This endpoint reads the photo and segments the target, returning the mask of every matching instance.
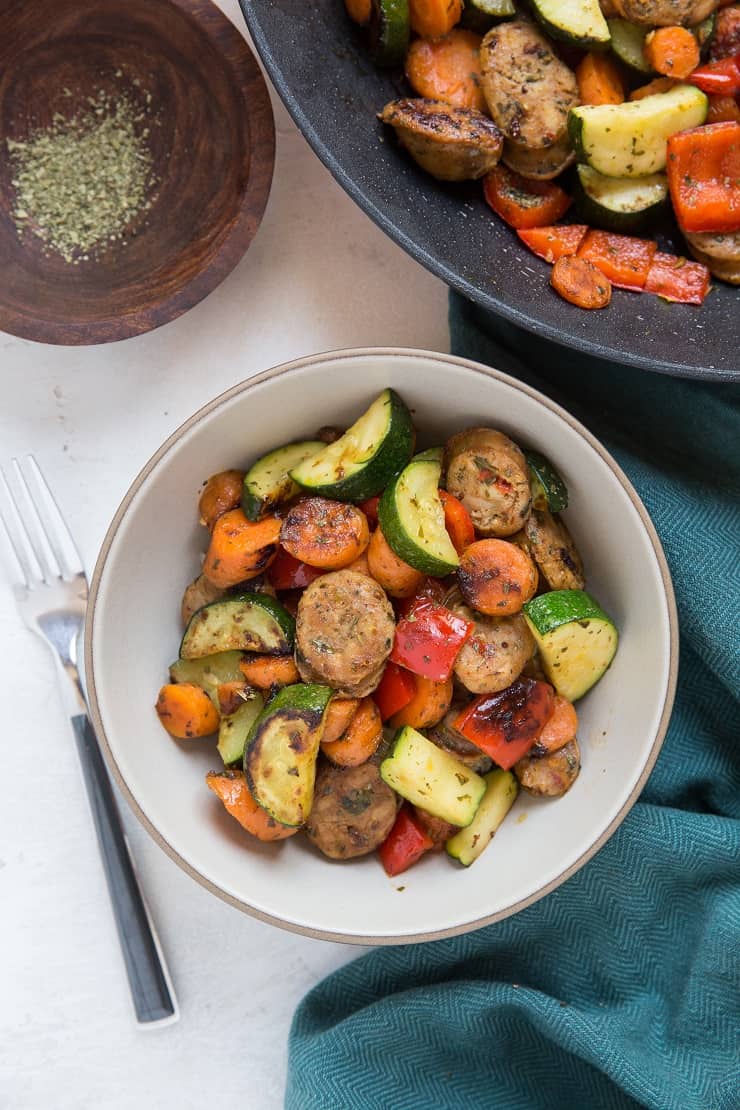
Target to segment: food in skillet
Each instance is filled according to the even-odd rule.
[[[394,129],[400,143],[425,171],[442,181],[482,180],[485,200],[535,254],[552,264],[551,285],[566,301],[588,310],[608,307],[613,287],[658,295],[675,303],[702,304],[712,277],[740,285],[740,4],[714,0],[486,0],[344,0],[351,20],[362,26],[377,65],[403,69],[414,96],[392,100],[378,113],[381,121]],[[671,210],[695,261],[660,250],[652,235]],[[566,215],[577,223],[559,223]]]
[[[224,770],[209,772],[205,782],[247,832],[261,841],[285,840],[301,831],[328,859],[348,860],[377,851],[388,874],[399,874],[428,851],[442,849],[466,866],[478,859],[522,790],[536,797],[561,797],[579,776],[580,760],[574,704],[603,676],[617,649],[617,632],[611,620],[585,591],[584,565],[561,514],[569,502],[565,484],[547,459],[491,427],[464,428],[440,447],[413,453],[416,437],[408,407],[395,392],[387,388],[349,430],[283,446],[256,460],[246,472],[228,469],[208,479],[199,499],[200,520],[210,535],[201,573],[185,590],[181,649],[155,707],[168,733],[186,741],[215,735]]]

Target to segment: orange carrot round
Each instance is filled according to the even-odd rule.
[[[649,33],[645,38],[643,53],[647,63],[656,73],[679,79],[686,78],[700,63],[700,49],[695,35],[688,29],[678,26],[672,27],[661,27]]]
[[[270,842],[284,839],[298,833],[298,828],[281,825],[263,809],[256,802],[249,791],[243,771],[228,770],[223,772],[209,772],[206,776],[206,784],[220,799],[229,813],[251,834],[261,841]]]
[[[345,568],[359,557],[368,546],[370,538],[369,526],[365,514],[353,505],[314,496],[298,502],[283,520],[280,536],[281,545],[295,558],[311,566],[329,570]]]
[[[370,21],[371,13],[371,0],[345,0],[345,7],[350,18],[356,23],[362,26],[366,25]]]
[[[378,707],[370,697],[362,699],[345,732],[336,740],[328,741],[324,738],[321,742],[321,749],[325,756],[338,766],[349,767],[358,766],[372,756],[377,749],[382,738],[382,722]]]
[[[583,57],[575,70],[581,104],[588,105],[620,104],[624,102],[625,92],[620,71],[616,63],[609,55],[589,51]]]
[[[211,530],[218,518],[226,512],[239,507],[241,503],[244,473],[238,470],[227,470],[212,476],[208,479],[199,499],[200,522]]]
[[[392,549],[383,534],[379,526],[372,534],[367,552],[369,573],[390,596],[398,598],[413,596],[425,576],[398,557]]]
[[[464,552],[457,572],[459,586],[464,598],[471,607],[484,614],[499,616],[516,613],[536,592],[538,576],[536,567],[529,555],[517,545],[500,539],[484,539],[470,545]]]
[[[414,676],[416,687],[415,695],[410,702],[390,718],[389,724],[395,728],[408,726],[419,729],[432,726],[442,719],[451,705],[453,693],[453,680],[436,681],[419,676]]]
[[[240,681],[230,681],[232,682],[220,683],[217,688],[217,693],[220,712],[222,716],[228,716],[232,714],[244,704],[245,699],[244,695],[248,695],[248,687],[246,682]]]
[[[411,29],[422,37],[436,38],[446,34],[461,20],[463,5],[462,0],[409,0],[409,16]]]
[[[324,720],[324,727],[322,735],[322,742],[329,743],[338,740],[346,731],[355,713],[360,705],[360,698],[342,698],[334,697],[330,700]]]
[[[555,695],[552,714],[537,738],[536,745],[549,752],[555,751],[563,747],[577,736],[578,720],[576,711],[572,703],[559,695]]]
[[[215,586],[227,588],[257,576],[268,567],[277,554],[281,523],[276,517],[268,517],[258,522],[249,522],[240,508],[225,513],[217,519],[214,525],[210,543],[203,566],[203,574]]]
[[[294,660],[292,656],[281,657],[268,655],[248,655],[238,664],[249,685],[262,689],[268,689],[274,686],[284,686],[300,682],[300,676]]]
[[[572,256],[563,256],[556,262],[551,273],[550,282],[555,291],[568,302],[585,309],[599,309],[607,307],[611,299],[611,283],[599,268],[586,259]]]
[[[168,733],[174,737],[182,739],[198,738],[210,735],[217,731],[219,724],[219,714],[210,698],[200,686],[188,683],[166,684],[160,689],[155,708],[161,723]]]
[[[419,96],[444,102],[456,107],[471,108],[488,114],[488,107],[481,88],[480,46],[482,38],[470,30],[456,29],[441,38],[434,39],[420,38],[413,41],[408,51],[405,65],[407,78],[412,87]]]

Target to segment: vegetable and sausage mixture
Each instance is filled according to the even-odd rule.
[[[386,103],[379,115],[411,157],[432,176],[446,182],[482,179],[484,199],[534,253],[552,265],[550,285],[565,301],[588,310],[608,307],[613,287],[657,295],[674,302],[700,305],[709,291],[711,276],[740,285],[740,4],[729,0],[527,0],[411,0],[344,0],[349,18],[361,27],[375,62],[381,66],[403,70],[413,95]],[[659,250],[657,240],[639,236],[660,227],[660,219],[671,210],[694,261]],[[575,212],[578,223],[557,222]]]
[[[181,649],[155,705],[166,732],[183,741],[215,736],[224,769],[208,773],[205,782],[250,836],[277,842],[303,830],[312,844],[329,859],[346,860],[376,851],[389,876],[404,871],[429,851],[442,849],[466,866],[478,859],[522,790],[539,797],[559,797],[569,790],[581,770],[574,703],[600,679],[617,651],[617,633],[613,622],[586,591],[583,563],[561,514],[569,500],[564,481],[544,455],[520,447],[500,429],[466,428],[441,446],[415,453],[416,435],[407,405],[387,388],[346,432],[323,428],[316,438],[280,447],[255,461],[247,471],[229,469],[208,478],[199,498],[200,522],[210,535],[201,573],[184,591]]]

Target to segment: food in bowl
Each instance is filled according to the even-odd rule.
[[[414,96],[397,98],[382,107],[379,119],[393,128],[401,145],[424,170],[443,182],[483,179],[484,199],[534,253],[552,264],[551,285],[566,301],[586,309],[606,308],[612,287],[655,294],[678,303],[701,304],[710,289],[710,276],[740,284],[740,56],[738,52],[739,4],[720,7],[718,0],[690,0],[680,5],[583,2],[567,6],[551,0],[532,0],[533,20],[507,0],[346,0],[349,17],[364,28],[371,51],[378,65],[403,69]],[[696,262],[660,250],[654,236],[666,211],[672,212]],[[575,210],[575,224],[557,222]]]
[[[273,449],[245,471],[225,470],[209,478],[199,498],[200,519],[211,534],[201,574],[186,588],[182,606],[185,628],[178,657],[157,700],[157,714],[170,735],[187,740],[215,735],[224,769],[207,774],[207,784],[246,831],[263,842],[285,839],[302,831],[326,857],[345,861],[377,851],[388,874],[398,874],[436,847],[468,866],[481,856],[521,790],[540,797],[562,797],[580,772],[575,702],[603,676],[618,649],[615,624],[586,591],[583,562],[560,514],[569,503],[565,483],[546,457],[490,427],[463,428],[440,447],[416,452],[411,412],[397,392],[386,388],[346,432],[326,427],[313,438]]]

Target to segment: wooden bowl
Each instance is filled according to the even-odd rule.
[[[56,344],[87,344],[117,340],[145,332],[174,319],[207,296],[237,264],[256,232],[268,197],[274,161],[274,124],[267,90],[256,61],[238,31],[210,0],[55,0],[52,5],[35,1],[0,0],[0,329],[25,338]],[[148,138],[156,184],[151,207],[129,227],[134,236],[124,244],[113,244],[87,262],[69,263],[29,231],[20,237],[13,219],[16,198],[6,140],[23,141],[51,124],[55,112],[71,118],[102,90],[111,100],[123,95],[136,105],[145,105],[153,121]]]

